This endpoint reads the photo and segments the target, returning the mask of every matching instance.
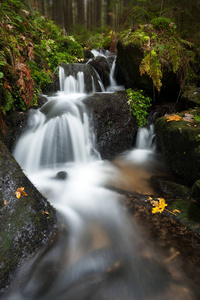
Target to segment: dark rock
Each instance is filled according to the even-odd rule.
[[[167,118],[163,117],[158,119],[155,124],[156,142],[158,147],[161,151],[166,162],[166,163],[174,174],[180,178],[183,178],[188,184],[192,184],[200,178],[200,161],[199,142],[197,138],[200,133],[200,127],[187,122],[182,120],[177,122],[175,121],[167,122]]]
[[[182,100],[187,99],[188,103],[188,107],[191,108],[195,107],[196,106],[200,106],[200,88],[198,87],[191,87],[189,88],[184,92],[182,96]]]
[[[68,175],[67,172],[63,171],[61,171],[57,173],[55,179],[64,180],[66,179]]]
[[[71,75],[76,78],[78,78],[77,77],[78,72],[83,72],[84,74],[85,93],[88,93],[93,92],[93,82],[94,82],[95,88],[96,91],[99,92],[101,91],[101,88],[98,81],[98,77],[95,71],[91,65],[87,64],[82,64],[74,63],[70,64],[62,63],[61,65],[64,69],[65,75],[66,77]],[[94,81],[92,81],[92,77],[93,79]]]
[[[27,123],[28,117],[28,113],[27,111],[25,112],[14,112],[4,117],[4,121],[6,125],[5,131],[5,135],[2,134],[1,129],[0,132],[0,139],[12,153],[14,146],[19,137],[23,131]]]
[[[176,75],[171,71],[170,73],[166,68],[163,72],[162,85],[161,90],[159,94],[155,91],[155,95],[153,95],[153,83],[151,78],[147,75],[140,75],[139,67],[143,58],[144,58],[144,54],[138,45],[132,44],[125,45],[123,41],[119,40],[117,44],[117,51],[118,55],[117,64],[119,65],[119,69],[123,74],[125,80],[125,84],[126,88],[137,88],[145,90],[148,94],[152,96],[156,96],[156,100],[165,99],[169,99],[173,100],[177,99],[180,88],[177,82]],[[119,76],[122,77],[122,75]]]
[[[4,288],[9,282],[12,277],[12,273],[21,262],[39,249],[52,239],[56,231],[55,226],[57,220],[55,211],[41,194],[37,190],[24,174],[19,166],[4,144],[0,141],[0,213],[1,226],[0,227],[0,270],[0,289]],[[26,188],[24,190],[27,194],[27,196],[23,195],[18,199],[15,194],[16,190],[22,187]]]
[[[153,186],[160,192],[165,195],[170,195],[174,197],[175,198],[179,198],[179,197],[184,199],[189,200],[191,196],[191,189],[188,187],[184,185],[171,180],[169,178],[165,178],[157,176],[152,176],[151,179],[152,186]]]
[[[116,93],[108,93],[95,94],[85,99],[84,101],[88,108],[91,112],[92,118],[92,123],[93,129],[96,135],[97,148],[101,155],[103,159],[110,159],[126,150],[130,149],[133,145],[133,141],[137,128],[136,122],[134,118],[130,115],[129,107],[125,96],[125,92],[120,92]]]
[[[191,195],[200,205],[200,179],[198,180],[194,183],[192,187],[192,191]]]
[[[88,49],[85,49],[83,50],[85,58],[87,59],[94,58],[94,56],[92,52]]]
[[[105,87],[109,86],[110,84],[110,79],[109,75],[110,73],[110,69],[109,64],[105,57],[101,56],[99,56],[94,59],[96,60],[91,60],[89,63],[97,72],[99,75]]]

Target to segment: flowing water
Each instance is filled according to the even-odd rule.
[[[122,172],[117,164],[101,160],[98,152],[95,148],[95,138],[90,126],[87,112],[82,100],[86,97],[84,75],[80,70],[76,76],[70,75],[66,76],[64,69],[60,67],[60,91],[48,99],[47,103],[40,109],[31,111],[27,127],[15,148],[14,155],[24,171],[41,192],[57,210],[62,219],[57,240],[48,248],[38,253],[30,263],[25,265],[18,277],[16,286],[6,299],[13,300],[63,300],[81,300],[156,299],[172,299],[166,292],[169,288],[171,279],[168,270],[151,257],[145,240],[141,237],[136,224],[129,219],[121,204],[123,200],[118,194],[106,188],[106,184],[113,184],[120,181]],[[139,135],[143,135],[142,141],[138,139],[137,148],[125,154],[120,159],[124,166],[131,163],[133,169],[140,160],[149,162],[155,153],[152,147],[152,132],[145,128]],[[116,81],[110,83],[116,85]],[[146,145],[142,144],[146,140]]]

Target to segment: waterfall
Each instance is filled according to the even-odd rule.
[[[24,270],[25,274],[15,288],[8,300],[47,300],[54,299],[97,300],[146,299],[150,296],[154,297],[158,286],[160,292],[168,283],[168,274],[161,266],[156,266],[140,253],[140,249],[144,246],[135,223],[130,221],[120,204],[121,196],[105,188],[103,185],[115,182],[119,175],[117,167],[110,163],[101,160],[98,152],[95,148],[94,139],[86,109],[82,101],[86,95],[85,76],[82,72],[80,66],[67,66],[66,68],[60,67],[60,91],[53,96],[47,98],[47,102],[40,109],[31,111],[27,128],[19,140],[14,151],[14,156],[28,176],[41,192],[57,210],[62,217],[62,225],[56,242],[33,259]],[[93,91],[96,87],[95,77],[89,76],[89,90]],[[70,74],[69,69],[77,69],[76,75]]]

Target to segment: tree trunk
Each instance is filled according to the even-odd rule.
[[[113,17],[112,4],[112,0],[107,0],[107,25],[111,27],[113,27]]]
[[[101,27],[102,23],[102,1],[100,0],[98,0],[96,4],[96,25],[97,27]]]
[[[73,18],[72,5],[72,1],[70,0],[65,0],[63,4],[64,18],[64,27],[67,33],[68,31],[68,34],[71,30],[71,26],[73,25]]]
[[[84,25],[85,23],[85,13],[84,0],[78,0],[76,1],[77,3],[77,23]]]

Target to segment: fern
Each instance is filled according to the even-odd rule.
[[[152,79],[154,86],[158,89],[156,90],[160,91],[162,84],[161,80],[162,80],[163,75],[161,69],[161,65],[159,61],[157,53],[153,50],[151,52],[144,57],[141,63],[140,68],[140,74],[141,76],[146,73]]]

